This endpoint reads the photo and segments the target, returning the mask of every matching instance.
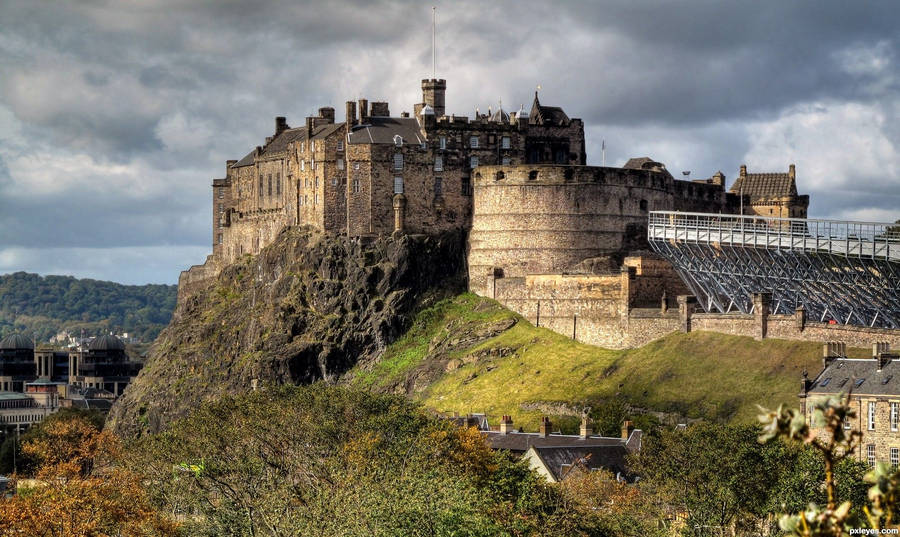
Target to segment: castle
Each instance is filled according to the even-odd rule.
[[[422,79],[422,102],[393,118],[387,102],[346,101],[345,122],[336,122],[334,108],[323,107],[301,127],[291,128],[284,117],[276,117],[274,134],[240,160],[227,160],[225,177],[213,180],[213,253],[205,263],[181,274],[180,289],[205,279],[245,254],[256,254],[286,226],[309,226],[323,232],[363,238],[394,233],[435,233],[455,229],[469,230],[469,286],[472,291],[495,299],[537,323],[590,343],[614,347],[637,345],[655,336],[653,329],[636,338],[628,320],[633,308],[660,307],[665,315],[668,299],[688,292],[669,264],[651,255],[646,240],[647,215],[651,210],[776,215],[805,218],[809,199],[797,193],[793,164],[787,173],[749,174],[743,165],[735,186],[726,191],[724,173],[694,181],[676,180],[661,163],[647,157],[629,159],[623,168],[586,166],[584,121],[570,117],[559,107],[542,105],[536,91],[531,107],[510,113],[501,108],[471,118],[447,113],[445,108],[446,80],[440,79]]]

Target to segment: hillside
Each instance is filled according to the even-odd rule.
[[[319,379],[335,379],[361,361],[373,360],[406,330],[414,312],[443,297],[458,294],[464,285],[462,266],[464,238],[461,232],[436,237],[418,236],[383,237],[371,243],[289,227],[257,256],[248,256],[226,268],[201,291],[179,302],[171,324],[159,335],[140,374],[113,407],[108,422],[111,429],[128,437],[159,430],[203,401],[251,390],[254,381],[260,385],[309,383]]]
[[[676,333],[637,349],[614,351],[582,344],[543,328],[538,328],[493,301],[465,293],[419,313],[410,331],[389,347],[379,361],[358,366],[348,376],[348,382],[374,390],[407,393],[435,410],[461,413],[484,412],[495,418],[507,413],[517,425],[536,430],[541,414],[555,416],[554,423],[573,431],[582,410],[588,406],[599,419],[610,407],[630,416],[649,414],[666,421],[702,418],[716,421],[751,422],[757,413],[756,404],[775,406],[781,403],[795,404],[802,370],[806,367],[813,375],[821,366],[821,346],[815,343],[778,340],[756,341],[750,338],[706,332]],[[856,350],[854,354],[864,356],[866,351]]]
[[[151,342],[169,322],[175,306],[177,285],[151,285],[135,286],[88,279],[79,279],[69,276],[43,276],[22,272],[0,275],[0,338],[15,331],[33,335],[39,341],[46,341],[63,329],[76,334],[83,329],[86,335],[95,335],[111,331],[128,332],[147,342]]]

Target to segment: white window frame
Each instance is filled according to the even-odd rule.
[[[874,432],[875,428],[876,402],[870,401],[868,404],[868,430]]]
[[[360,180],[357,178],[358,179],[354,179],[353,186],[353,192],[355,193],[359,193],[360,191]]]
[[[504,149],[510,149],[511,147],[511,137],[507,136],[502,136],[501,139],[501,148]]]
[[[338,140],[337,143],[337,151],[343,151],[344,149],[344,141],[342,140]]]
[[[900,425],[900,403],[896,402],[891,402],[890,405],[891,412],[890,417],[890,428],[892,432],[898,432],[898,425]]]
[[[867,444],[867,462],[870,467],[874,467],[877,461],[875,453],[875,444]]]
[[[469,146],[472,148],[479,148],[479,137],[477,136],[470,136],[469,142]]]
[[[443,157],[438,155],[439,156],[435,156],[434,167],[434,171],[443,171]]]
[[[305,171],[305,160],[301,160],[300,163],[300,169],[301,171]]]
[[[343,159],[337,159],[336,161],[336,165],[338,170],[344,170],[345,168],[345,164]]]
[[[446,136],[440,136],[439,139],[439,148],[443,150],[447,148],[447,140]]]
[[[360,168],[360,163],[358,162],[354,162],[353,167],[354,170],[359,170]]]
[[[900,463],[900,448],[894,447],[890,447],[890,462],[892,467],[897,467]]]
[[[478,166],[479,165],[479,161],[478,156],[471,156],[470,159],[470,168],[474,168]]]

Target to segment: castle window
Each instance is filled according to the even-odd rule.
[[[345,164],[343,159],[337,159],[336,164],[338,170],[344,170],[345,168]]]
[[[439,148],[443,150],[447,148],[447,138],[444,136],[440,136],[439,139]]]
[[[301,142],[300,145],[300,152],[304,152],[305,150],[305,142]]]
[[[471,194],[471,181],[469,177],[461,177],[461,195],[467,196]]]
[[[301,160],[300,163],[300,169],[301,171],[305,171],[305,160]]]
[[[282,191],[282,186],[280,173],[276,173],[276,194],[281,197]]]
[[[264,180],[261,174],[259,177],[259,184],[258,189],[259,193],[259,197],[262,197],[264,193]]]
[[[434,171],[443,171],[443,160],[441,156],[437,156],[435,157],[434,166]]]
[[[646,200],[640,200],[639,206],[641,211],[646,212],[648,209],[648,201]]]
[[[511,140],[509,136],[503,136],[501,139],[501,147],[504,149],[509,149],[511,146]]]
[[[223,242],[223,234],[221,233],[219,233],[217,237],[217,241],[220,246]]]
[[[337,151],[343,151],[344,149],[344,142],[343,140],[339,140],[337,143]]]
[[[272,176],[273,175],[269,174],[267,176],[267,180],[268,188],[267,190],[268,196],[272,196],[273,192],[272,186],[273,186],[272,180]]]
[[[359,162],[355,162],[354,165],[354,170],[359,170],[360,168],[360,164]]]
[[[471,156],[470,159],[470,168],[474,168],[478,166],[479,165],[479,161],[477,156]]]
[[[471,136],[470,139],[470,144],[469,144],[471,148],[478,148],[479,146],[479,140],[478,136]]]
[[[353,183],[353,192],[355,193],[359,193],[360,191],[360,183],[359,179],[355,179]]]
[[[224,211],[224,207],[222,203],[219,203],[218,206],[218,211],[220,214]]]
[[[393,190],[394,194],[400,194],[404,192],[404,187],[403,178],[400,176],[395,176],[393,184],[394,185]]]
[[[874,467],[876,465],[875,446],[874,444],[867,444],[867,462],[870,467]]]
[[[511,161],[510,158],[506,157],[503,157],[501,161],[501,164],[505,166],[506,166],[510,165]]]
[[[537,179],[538,172],[535,170],[531,170],[529,173],[528,178],[529,180],[533,180]]]
[[[403,168],[403,154],[401,153],[395,153],[393,157],[393,168],[396,170],[402,170]]]
[[[868,402],[868,430],[873,431],[875,430],[875,424],[876,402]]]
[[[222,188],[218,189],[218,193],[217,195],[218,199],[223,199],[224,195],[224,192]]]
[[[896,468],[900,463],[900,448],[892,447],[890,450],[890,463],[893,468]]]
[[[315,152],[315,145],[316,147],[315,141],[310,141],[310,152]]]
[[[337,184],[337,180],[336,176],[333,176],[331,180],[331,184],[332,186],[336,186]]]
[[[898,431],[898,420],[900,420],[900,403],[896,402],[891,402],[890,405],[891,412],[890,417],[890,423],[891,431],[895,432]]]
[[[318,193],[317,191],[314,195],[314,205],[317,205],[318,203]]]
[[[442,195],[442,178],[440,177],[435,177],[434,182],[434,191],[435,197],[441,197]]]

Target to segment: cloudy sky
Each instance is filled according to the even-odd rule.
[[[332,105],[341,113],[347,99],[388,100],[395,115],[420,100],[419,80],[431,74],[431,3],[408,1],[298,2],[168,0],[51,2],[4,0],[0,4],[0,273],[22,270],[137,283],[175,283],[180,270],[202,261],[210,250],[210,181],[224,175],[224,160],[240,158],[274,131],[274,116],[284,115],[297,126],[319,106]],[[667,0],[574,1],[514,0],[438,2],[437,76],[448,79],[447,110],[464,116],[502,101],[507,110],[529,105],[539,83],[542,103],[562,106],[570,116],[585,119],[589,164],[600,164],[600,142],[606,139],[608,164],[621,165],[628,157],[650,155],[677,174],[685,169],[702,178],[722,169],[731,184],[742,162],[753,171],[783,171],[796,162],[800,191],[811,195],[810,216],[885,221],[900,219],[900,10],[895,0],[857,2],[812,0],[773,1]]]

